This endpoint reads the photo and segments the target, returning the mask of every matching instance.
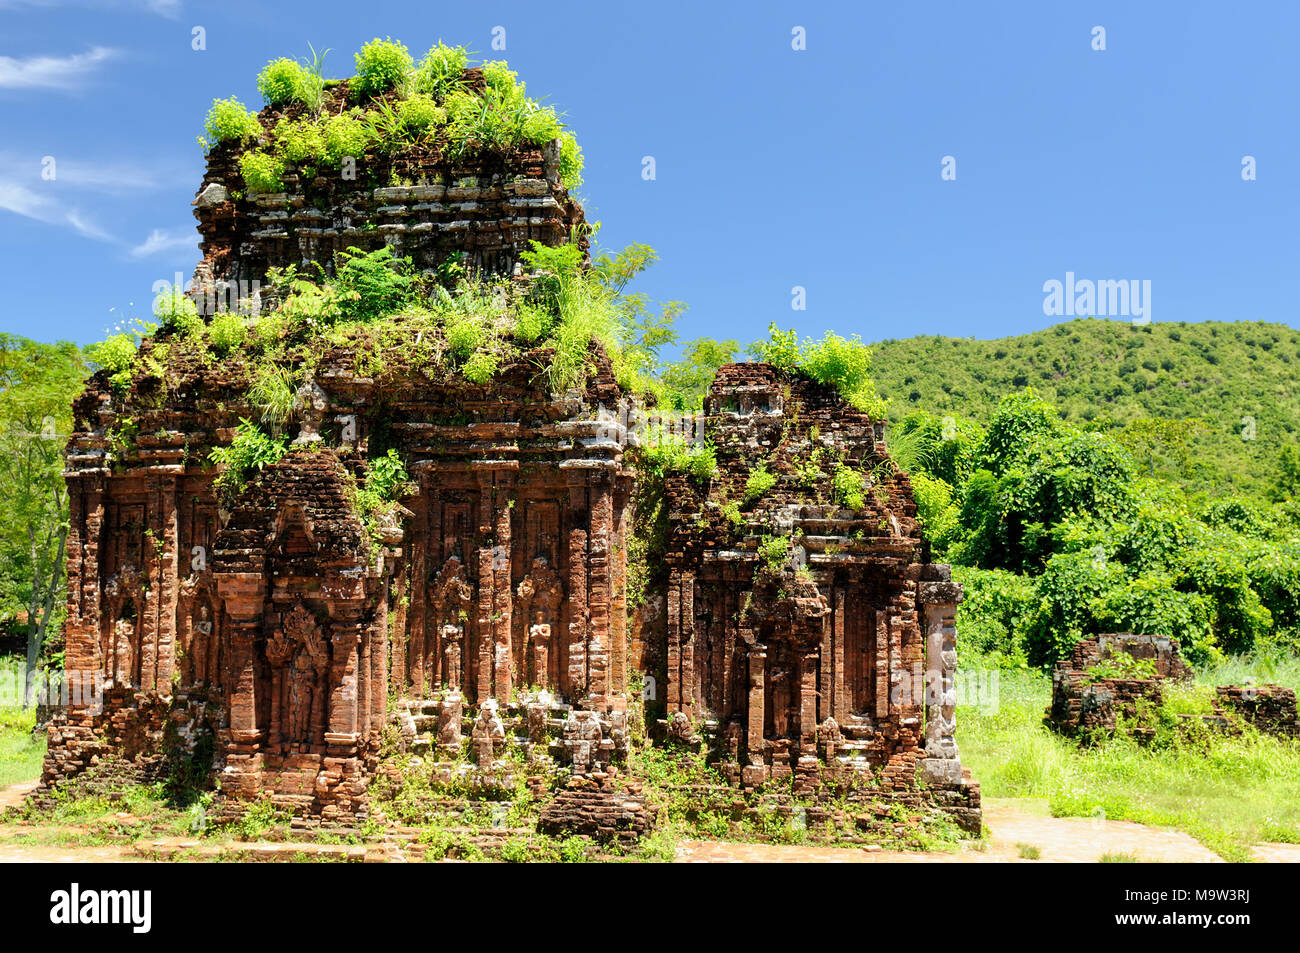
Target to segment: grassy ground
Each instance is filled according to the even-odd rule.
[[[35,714],[34,709],[0,708],[0,788],[22,781],[33,780],[40,775],[46,744],[44,736],[36,740],[32,736]]]
[[[997,710],[959,709],[957,735],[964,763],[970,767],[987,797],[1045,797],[1056,816],[1096,816],[1181,828],[1230,861],[1249,859],[1249,845],[1263,841],[1300,843],[1300,742],[1283,741],[1248,730],[1236,738],[1205,730],[1181,730],[1172,722],[1175,712],[1208,712],[1215,684],[1238,682],[1250,674],[1260,683],[1271,681],[1294,686],[1300,664],[1293,660],[1268,666],[1264,661],[1240,659],[1200,674],[1191,687],[1171,690],[1153,743],[1146,747],[1122,735],[1098,747],[1084,748],[1047,730],[1041,722],[1051,697],[1050,679],[1032,672],[1002,672]]]
[[[25,711],[13,704],[21,700],[20,690],[23,659],[19,656],[0,656],[0,788],[19,782],[33,780],[40,775],[46,745],[44,735],[34,741],[32,734],[35,718],[35,710],[30,708]]]

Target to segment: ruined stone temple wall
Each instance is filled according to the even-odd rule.
[[[760,363],[722,367],[705,402],[705,435],[716,451],[718,472],[705,489],[683,474],[669,480],[672,527],[668,544],[667,637],[662,662],[669,733],[686,734],[701,724],[715,736],[738,781],[750,787],[793,776],[797,789],[812,790],[830,774],[882,772],[886,788],[913,789],[918,775],[961,792],[962,805],[978,807],[978,792],[961,768],[954,739],[955,609],[962,593],[945,566],[931,564],[907,476],[891,466],[883,440],[884,424],[858,412],[827,387]],[[863,505],[851,510],[835,499],[834,472],[843,466],[864,476]],[[759,499],[746,499],[746,482],[761,467],[777,479]],[[792,543],[776,567],[761,549],[787,537]]]

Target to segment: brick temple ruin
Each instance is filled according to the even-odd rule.
[[[752,790],[770,782],[792,781],[796,792],[814,793],[826,779],[880,778],[887,789],[914,790],[918,775],[945,795],[953,809],[978,814],[978,789],[961,766],[953,736],[956,674],[955,611],[963,593],[946,566],[932,563],[918,523],[910,482],[887,457],[883,423],[851,407],[835,390],[759,362],[722,366],[705,401],[704,438],[716,448],[719,472],[706,491],[684,475],[670,479],[671,529],[665,560],[668,568],[662,670],[666,676],[668,731],[682,735],[701,723],[718,738],[731,779]],[[851,509],[829,500],[832,464],[868,474],[864,505]],[[761,467],[777,479],[771,490],[726,514],[725,503],[743,499],[747,477]],[[782,566],[766,565],[759,546],[762,540],[790,540]]]
[[[730,364],[719,372],[697,427],[717,448],[719,471],[710,497],[680,475],[669,479],[670,531],[662,568],[639,611],[628,607],[628,557],[637,475],[629,460],[637,408],[599,352],[580,387],[552,394],[525,354],[480,386],[455,375],[432,379],[394,357],[382,377],[365,373],[348,347],[329,349],[298,393],[288,433],[298,449],[266,468],[233,505],[220,502],[208,458],[250,416],[250,368],[238,358],[207,366],[164,351],[157,337],[143,341],[141,366],[125,394],[97,373],[76,405],[66,473],[71,502],[65,666],[103,688],[75,699],[51,724],[45,788],[121,755],[156,773],[180,753],[210,759],[228,807],[266,796],[293,812],[327,818],[364,818],[386,728],[407,748],[451,759],[468,746],[478,767],[490,771],[516,745],[571,774],[608,780],[627,759],[630,716],[642,707],[662,725],[661,742],[709,738],[734,783],[750,789],[792,778],[796,791],[816,793],[826,778],[879,778],[882,792],[917,792],[919,780],[970,829],[979,829],[979,789],[961,767],[953,739],[956,582],[929,558],[906,475],[888,466],[883,423],[853,409],[829,389],[763,364]],[[471,270],[515,278],[528,241],[566,242],[584,217],[559,180],[553,146],[462,164],[400,160],[405,186],[285,176],[285,194],[240,196],[232,155],[215,149],[194,207],[204,241],[193,294],[220,297],[233,282],[255,287],[272,267],[331,265],[341,249],[389,246],[428,269],[461,252]],[[372,545],[353,502],[367,459],[395,449],[415,485]],[[792,474],[797,456],[815,446],[872,476],[865,508],[845,510]],[[759,460],[781,475],[773,493],[744,511],[742,530],[719,516],[719,493],[735,495]],[[780,571],[759,572],[758,539],[775,533],[797,543]],[[556,810],[595,816],[605,809],[566,791]],[[590,797],[628,798],[595,784]],[[643,833],[653,816],[643,811],[631,826]]]

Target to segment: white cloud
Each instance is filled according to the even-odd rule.
[[[145,241],[130,250],[130,256],[134,258],[143,258],[175,249],[186,248],[197,250],[199,238],[192,230],[180,233],[173,233],[165,230],[153,229]]]
[[[95,47],[86,53],[63,57],[35,56],[22,59],[0,55],[0,88],[21,89],[45,88],[62,89],[72,89],[81,86],[103,63],[117,55],[115,50],[105,47]]]
[[[50,157],[54,160],[52,168],[47,171],[45,157],[38,154],[0,150],[0,169],[31,181],[44,180],[52,170],[57,187],[109,194],[187,187],[196,177],[195,169],[178,160],[149,158],[144,160],[128,159],[91,159],[67,157],[60,153]]]
[[[146,12],[173,19],[179,16],[182,8],[182,0],[0,0],[0,10],[22,11],[27,10],[46,10],[68,7],[115,10],[123,10],[127,12]]]
[[[77,208],[67,206],[53,197],[43,195],[25,186],[0,179],[0,209],[47,224],[70,227],[83,236],[103,241],[113,241],[112,236],[88,219]]]

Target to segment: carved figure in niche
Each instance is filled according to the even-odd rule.
[[[133,606],[129,602],[123,613],[130,613],[118,619],[114,624],[112,634],[113,671],[115,676],[115,684],[119,687],[131,687],[134,683],[135,619]]]
[[[283,617],[281,629],[266,642],[266,656],[272,667],[272,717],[271,736],[285,746],[309,746],[322,741],[328,701],[327,692],[328,646],[313,615],[300,603]]]
[[[527,728],[529,740],[534,745],[540,745],[544,747],[546,743],[547,722],[548,712],[547,706],[543,701],[539,700],[528,705],[526,712]]]
[[[472,605],[473,590],[467,579],[464,564],[454,555],[448,558],[433,581],[429,597],[434,613],[433,620],[437,623],[438,645],[431,650],[440,653],[443,665],[442,683],[453,689],[461,689],[465,683],[462,670],[463,644],[465,633],[464,622]],[[428,667],[435,668],[438,655],[433,658],[435,664]]]
[[[534,615],[533,622],[529,629],[529,642],[532,648],[533,657],[532,662],[535,682],[543,685],[547,680],[552,632],[551,624],[547,620],[546,612],[539,603],[534,609]]]
[[[440,633],[443,650],[444,681],[451,689],[456,690],[460,689],[461,660],[461,644],[463,639],[464,629],[463,623],[456,622],[444,624],[441,628]]]
[[[188,661],[186,668],[191,684],[206,682],[208,678],[208,664],[214,626],[211,616],[211,610],[206,600],[202,600],[197,606],[191,617],[190,634],[190,642],[188,650]]]
[[[791,669],[787,664],[777,664],[770,669],[767,683],[769,695],[767,709],[770,714],[771,724],[770,729],[771,737],[778,738],[787,736],[791,729],[790,720],[790,709],[792,698]]]
[[[521,617],[529,620],[527,635],[527,661],[531,666],[533,683],[551,688],[549,673],[552,640],[556,614],[562,599],[562,588],[559,576],[550,566],[546,557],[539,555],[533,559],[529,574],[522,580],[516,592]]]
[[[481,704],[478,718],[473,726],[471,738],[477,750],[479,767],[485,769],[490,767],[494,759],[496,746],[505,740],[505,727],[499,715],[495,699],[486,699]]]

